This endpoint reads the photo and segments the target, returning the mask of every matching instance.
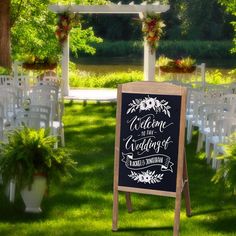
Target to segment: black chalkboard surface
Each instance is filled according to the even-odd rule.
[[[122,93],[121,125],[120,130],[119,176],[118,186],[122,186],[166,191],[171,192],[176,192],[176,180],[178,157],[179,131],[181,103],[181,96],[171,95],[160,95],[133,93]]]

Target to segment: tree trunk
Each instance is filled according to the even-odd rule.
[[[11,65],[10,46],[10,0],[0,0],[0,66],[11,69]]]

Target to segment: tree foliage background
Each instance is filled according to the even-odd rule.
[[[234,43],[234,47],[231,51],[234,53],[236,53],[236,17],[235,19],[236,15],[236,0],[220,0],[218,1],[222,4],[221,5],[226,7],[226,11],[233,16],[231,23],[234,29],[234,35],[233,39]]]
[[[25,59],[30,60],[31,56],[42,58],[48,57],[52,59],[56,59],[60,53],[61,48],[55,35],[55,32],[57,20],[57,15],[54,13],[48,10],[48,5],[55,2],[47,0],[11,0],[11,16],[12,54],[14,59]],[[90,46],[90,43],[101,42],[101,38],[95,37],[92,26],[82,30],[81,24],[77,24],[71,31],[70,36],[71,38],[70,43],[70,47],[72,51],[82,50],[88,53],[95,53],[94,48]],[[89,3],[99,4],[102,0],[93,0]],[[87,4],[87,1],[75,1],[79,3]],[[72,1],[61,1],[65,4],[68,4]],[[82,17],[80,21],[83,21]]]
[[[219,4],[217,0],[169,0],[163,2],[170,4],[170,10],[162,14],[163,17],[166,23],[165,33],[164,39],[173,40],[221,40],[232,39],[233,35],[233,29],[230,23],[233,18],[228,12],[225,12],[225,7]],[[142,38],[141,27],[137,20],[139,16],[125,15],[95,15],[91,16],[86,16],[88,26],[89,25],[93,25],[96,34],[101,37],[108,40],[138,40]],[[134,0],[134,3],[139,4],[143,1],[138,0]],[[125,0],[121,3],[128,4],[131,0]],[[112,0],[116,3],[120,0]],[[234,4],[236,6],[235,0],[233,0]]]
[[[163,39],[176,40],[230,40],[234,38],[236,44],[236,35],[234,35],[234,29],[236,33],[236,23],[234,18],[236,14],[236,0],[164,0],[161,2],[170,4],[170,10],[162,15],[166,23],[166,32]],[[57,15],[48,10],[48,5],[59,2],[55,0],[11,0],[11,20],[11,50],[13,59],[21,59],[28,58],[32,56],[42,58],[48,57],[56,59],[60,54],[61,48],[55,36],[55,31],[57,20]],[[70,37],[70,48],[75,54],[81,51],[89,53],[96,53],[91,44],[101,42],[103,37],[106,40],[142,40],[141,25],[138,16],[130,15],[100,15],[92,14],[94,15],[81,15],[79,24],[71,30]],[[107,0],[61,0],[60,3],[64,4],[68,4],[73,2],[79,4],[105,4]],[[128,4],[131,0],[123,0],[122,4]],[[135,4],[140,4],[143,0],[134,0]],[[116,3],[120,0],[112,0]],[[236,46],[232,51],[236,52]]]

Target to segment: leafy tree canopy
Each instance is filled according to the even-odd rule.
[[[234,0],[219,0],[219,1],[222,5],[226,7],[226,11],[233,15],[235,18],[236,14],[236,1]],[[232,53],[236,53],[236,21],[234,17],[234,20],[231,22],[234,28],[234,40],[233,38],[234,43],[234,47],[231,51]]]
[[[61,48],[55,35],[55,31],[57,22],[57,15],[47,9],[49,4],[57,3],[59,1],[39,0],[11,0],[11,18],[12,50],[13,58],[23,60],[27,58],[28,61],[33,56],[41,59],[47,57],[56,60],[60,54]],[[70,37],[70,47],[72,51],[77,52],[79,49],[91,54],[95,53],[95,49],[88,44],[96,42],[97,43],[102,41],[102,39],[95,36],[92,28],[82,29],[83,18],[81,16],[80,24],[78,24],[71,30]],[[100,4],[106,2],[103,0],[88,0],[78,1],[78,0],[74,3],[81,4]],[[59,2],[63,4],[68,4],[73,1],[65,0]]]

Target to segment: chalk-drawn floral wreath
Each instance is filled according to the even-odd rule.
[[[160,183],[163,178],[163,174],[155,174],[155,171],[146,170],[148,171],[145,172],[137,173],[133,171],[132,170],[130,175],[128,175],[128,176],[135,181],[140,182],[146,184],[146,183],[151,184]]]
[[[143,99],[135,99],[129,104],[130,108],[127,110],[127,114],[135,112],[137,110],[139,110],[139,112],[144,111],[148,111],[152,109],[157,113],[162,112],[169,117],[170,117],[170,113],[169,109],[172,108],[167,104],[169,103],[165,100],[164,99],[160,101],[155,97],[156,98],[146,97]]]

